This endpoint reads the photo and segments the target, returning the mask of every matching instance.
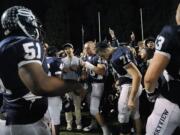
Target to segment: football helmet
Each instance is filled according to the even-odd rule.
[[[5,31],[4,34],[7,35],[11,33],[15,32],[17,33],[18,31],[22,32],[27,36],[31,38],[39,39],[40,34],[40,30],[42,26],[39,22],[35,15],[33,14],[31,10],[25,7],[21,6],[13,6],[4,11],[4,12],[1,17],[1,23],[2,27]]]

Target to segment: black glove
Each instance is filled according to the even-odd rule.
[[[148,93],[146,89],[145,92],[146,90],[146,94],[148,101],[154,103],[159,95],[159,92],[156,88],[155,91],[152,93]]]

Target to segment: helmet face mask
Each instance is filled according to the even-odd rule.
[[[1,18],[1,23],[2,27],[5,31],[5,35],[7,35],[15,31],[19,31],[23,32],[26,36],[31,37],[29,38],[39,39],[40,34],[39,30],[40,32],[41,24],[40,26],[36,17],[32,12],[30,9],[20,6],[15,6],[6,10],[3,14]]]

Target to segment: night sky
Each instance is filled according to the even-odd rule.
[[[143,13],[144,33],[144,38],[151,36],[156,37],[159,32],[164,25],[169,24],[175,23],[175,11],[179,0],[50,0],[1,0],[0,3],[0,15],[7,8],[11,6],[18,5],[22,5],[32,9],[35,14],[39,17],[43,24],[46,34],[45,40],[51,45],[60,46],[65,43],[69,42],[73,43],[76,47],[81,48],[82,44],[82,25],[85,32],[84,41],[93,40],[98,40],[98,19],[97,14],[99,10],[101,14],[101,32],[102,40],[106,38],[109,39],[108,30],[109,26],[110,27],[115,30],[117,36],[120,42],[129,42],[129,35],[131,31],[135,32],[137,40],[141,40],[140,15],[139,9],[142,8]],[[0,40],[2,37],[2,29],[1,31]]]

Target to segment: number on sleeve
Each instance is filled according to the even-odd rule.
[[[162,36],[158,36],[155,42],[156,48],[157,50],[161,50],[162,46],[163,42],[164,44],[165,38]]]
[[[31,43],[27,43],[23,44],[23,47],[26,54],[25,54],[24,58],[29,60],[32,59],[38,58],[39,60],[41,57],[41,48],[39,43],[34,44],[33,42],[29,42]]]

